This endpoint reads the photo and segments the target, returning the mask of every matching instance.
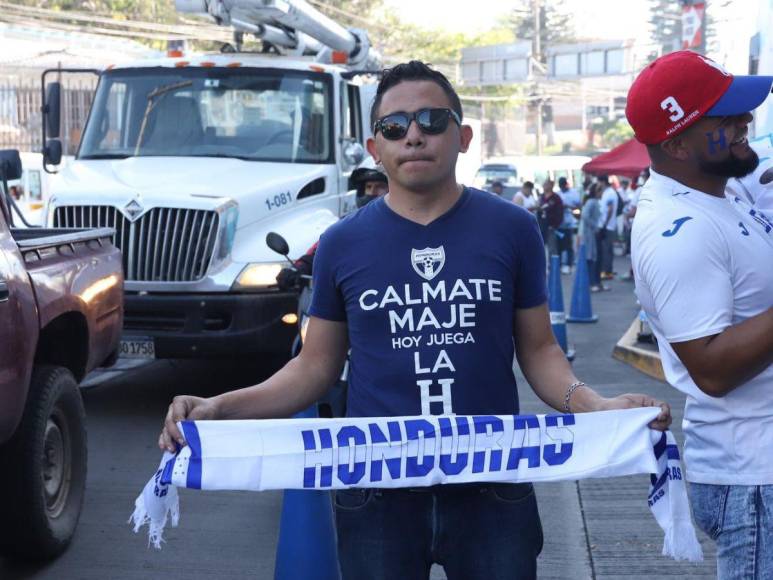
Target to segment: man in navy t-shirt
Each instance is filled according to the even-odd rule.
[[[321,238],[314,269],[314,292],[310,315],[327,320],[347,322],[351,349],[348,408],[349,416],[389,416],[431,414],[517,414],[519,409],[513,366],[513,311],[541,306],[546,300],[544,252],[535,219],[528,211],[487,193],[466,187],[448,212],[425,225],[398,215],[382,197],[328,229]]]
[[[335,382],[351,346],[348,413],[357,416],[518,413],[519,406],[513,368],[514,354],[532,389],[549,405],[566,413],[661,405],[663,410],[651,426],[664,430],[671,421],[669,407],[643,395],[625,395],[607,400],[576,379],[552,333],[546,301],[544,256],[536,221],[528,212],[493,196],[456,184],[455,167],[458,154],[466,150],[472,138],[472,128],[463,124],[460,99],[445,76],[414,60],[383,72],[371,113],[373,136],[368,142],[369,153],[386,169],[390,193],[331,227],[321,238],[314,267],[314,295],[306,338],[301,354],[262,384],[206,399],[181,395],[171,403],[158,446],[171,450],[185,442],[175,423],[184,419],[270,418],[292,415],[317,401]],[[441,563],[450,579],[536,578],[536,559],[542,547],[542,530],[531,483],[451,485],[401,489],[347,489],[336,492],[335,503],[339,559],[344,579],[427,579],[432,562]]]

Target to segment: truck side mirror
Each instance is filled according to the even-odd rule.
[[[48,136],[55,139],[60,137],[60,121],[61,99],[61,82],[52,82],[46,86],[46,95],[43,109]]]
[[[7,150],[0,150],[0,178],[7,181],[20,179],[22,175],[22,162],[18,150],[12,149]]]
[[[283,256],[287,257],[290,251],[289,246],[287,242],[281,235],[274,232],[269,232],[266,237],[266,242],[269,248],[275,252]]]
[[[346,144],[343,150],[343,156],[346,163],[351,167],[356,167],[362,162],[365,156],[365,151],[363,146],[359,142],[351,141]]]
[[[61,141],[58,139],[48,140],[43,150],[44,165],[58,165],[61,163],[63,150]]]

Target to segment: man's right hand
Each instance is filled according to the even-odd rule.
[[[177,445],[184,446],[186,443],[182,434],[177,426],[177,421],[188,420],[207,420],[218,419],[217,406],[213,399],[182,395],[174,398],[168,409],[163,428],[158,441],[159,448],[174,453]]]

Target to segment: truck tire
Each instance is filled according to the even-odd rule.
[[[21,422],[11,440],[0,448],[0,554],[15,558],[31,560],[46,560],[54,558],[64,551],[72,538],[80,515],[86,483],[87,453],[84,406],[74,378],[68,369],[56,366],[40,365],[33,372],[27,401]]]

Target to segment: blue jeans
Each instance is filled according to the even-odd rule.
[[[531,484],[464,484],[405,489],[349,489],[335,492],[335,508],[339,558],[343,580],[427,580],[433,562],[443,565],[449,580],[536,579],[536,560],[542,548],[543,538],[534,490]]]
[[[592,286],[601,286],[600,273],[598,269],[596,260],[586,260],[587,264],[588,271],[589,277],[589,284]]]
[[[614,258],[613,243],[616,233],[610,230],[602,229],[597,232],[597,268],[600,274],[601,272],[613,273],[613,264]]]
[[[700,484],[692,483],[690,487],[691,504],[697,525],[717,543],[717,574],[719,580],[765,580],[773,578],[773,485],[763,486],[731,486]]]

